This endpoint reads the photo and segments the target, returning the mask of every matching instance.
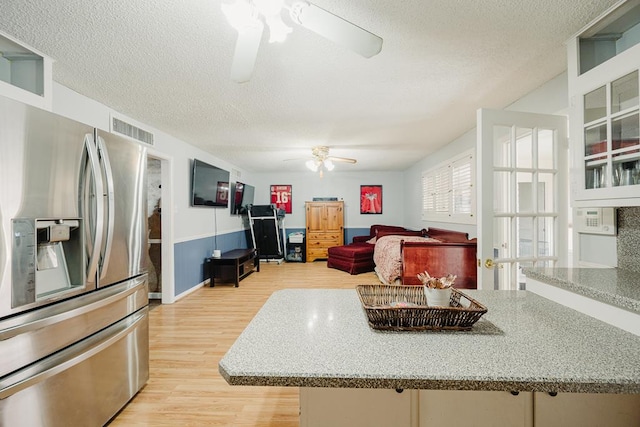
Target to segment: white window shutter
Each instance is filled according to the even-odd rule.
[[[457,157],[422,173],[422,191],[423,201],[422,218],[426,220],[475,224],[475,188],[473,184],[475,177],[475,166],[473,149]]]
[[[471,201],[474,190],[472,183],[472,165],[469,158],[464,158],[457,161],[453,162],[451,167],[452,173],[452,214],[472,214],[472,205]]]
[[[436,203],[435,212],[442,214],[449,214],[450,208],[450,193],[451,183],[450,168],[447,166],[436,170],[436,181],[435,185],[436,191]]]
[[[422,189],[423,211],[423,217],[427,211],[435,211],[435,175],[431,173],[426,173],[426,172],[422,174]]]

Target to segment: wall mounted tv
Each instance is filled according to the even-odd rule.
[[[196,159],[194,159],[192,166],[192,177],[191,206],[204,207],[227,207],[229,199],[229,183],[230,173],[225,170]]]
[[[240,182],[236,182],[235,185],[234,195],[234,199],[232,205],[232,214],[242,214],[246,212],[246,206],[254,203],[254,194],[255,190],[253,186]]]

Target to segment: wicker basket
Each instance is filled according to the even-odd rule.
[[[356,289],[368,319],[369,325],[374,329],[400,331],[452,330],[461,331],[470,330],[483,314],[487,312],[487,308],[477,301],[456,289],[452,289],[450,307],[439,307],[427,306],[423,286],[364,285],[358,285]]]

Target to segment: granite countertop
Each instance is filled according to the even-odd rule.
[[[487,307],[488,311],[474,326],[473,331],[429,332],[384,332],[371,329],[355,290],[319,289],[290,289],[276,292],[268,300],[220,362],[219,371],[231,385],[374,388],[485,390],[567,392],[640,393],[640,337],[634,335],[526,291],[463,291]]]
[[[640,273],[622,269],[614,268],[603,269],[599,268],[528,268],[523,270],[527,277],[545,283],[621,308],[640,314]]]

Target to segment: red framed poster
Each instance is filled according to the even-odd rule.
[[[360,214],[382,214],[382,185],[361,185],[360,190]]]
[[[283,209],[287,215],[292,213],[292,185],[271,185],[270,189],[271,199],[271,204],[275,205],[277,209]]]

